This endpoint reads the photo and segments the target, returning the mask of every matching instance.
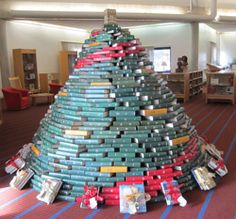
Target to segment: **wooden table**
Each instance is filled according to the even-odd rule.
[[[36,105],[38,103],[45,103],[49,104],[53,102],[53,94],[49,93],[39,93],[35,94],[31,94],[30,96],[32,101],[32,105]]]

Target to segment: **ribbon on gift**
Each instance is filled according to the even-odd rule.
[[[98,193],[99,195],[99,190],[97,189],[93,186],[87,187],[89,186],[84,186],[84,188],[85,194],[83,195],[82,196],[83,203],[86,207],[91,208],[90,203],[90,199],[95,198],[96,201],[98,201],[102,202],[103,201],[103,197],[99,196]]]
[[[215,162],[217,165],[215,169],[214,167],[214,171],[218,171],[220,169],[224,169],[225,167],[224,160],[222,159],[218,160],[215,160]]]
[[[6,163],[5,162],[6,166],[10,165],[16,168],[17,169],[19,169],[19,167],[15,162],[16,159],[20,157],[16,155],[15,155],[13,156],[12,156],[10,160],[9,159]]]
[[[179,189],[183,186],[181,185],[175,186],[171,183],[167,184],[166,186],[168,190],[168,192],[165,192],[165,195],[170,195],[175,193],[179,193],[180,190]]]

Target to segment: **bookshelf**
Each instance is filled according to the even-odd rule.
[[[235,72],[227,72],[221,71],[219,72],[206,72],[207,82],[207,87],[206,91],[205,102],[208,103],[210,99],[211,100],[217,101],[229,101],[233,103],[231,104],[235,104],[236,94],[236,76]]]
[[[19,77],[23,88],[25,88],[31,91],[37,90],[38,88],[38,74],[37,69],[36,50],[34,49],[13,49],[13,58],[14,70],[15,76],[17,76]]]
[[[60,66],[60,83],[63,84],[68,80],[68,76],[73,73],[74,64],[77,57],[77,52],[75,51],[61,51],[59,56]]]
[[[193,72],[177,73],[171,73],[165,74],[167,73],[161,74],[162,78],[167,81],[167,85],[173,92],[176,96],[177,99],[182,99],[184,103],[185,102],[186,102],[191,98],[196,95],[200,94],[202,92],[203,78],[203,71],[191,71]]]

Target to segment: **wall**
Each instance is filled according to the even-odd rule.
[[[206,69],[206,64],[211,61],[211,42],[213,43],[217,43],[217,31],[203,23],[199,24],[199,54],[198,65],[199,69]],[[214,64],[216,64],[215,62]]]
[[[13,74],[12,49],[16,48],[29,49],[36,49],[37,55],[38,73],[54,73],[59,72],[59,52],[62,48],[61,41],[79,42],[83,42],[90,34],[86,31],[77,29],[67,28],[63,28],[53,25],[40,24],[35,22],[8,21],[6,27],[7,43],[8,53],[10,60],[10,69],[11,75]]]
[[[229,66],[232,62],[236,63],[236,31],[234,32],[229,32],[221,33],[220,36],[220,51],[221,49],[220,56],[220,64],[223,66]]]
[[[130,28],[131,33],[135,35],[135,37],[139,38],[144,46],[162,47],[166,47],[171,46],[171,71],[175,71],[177,64],[177,58],[185,55],[189,58],[188,63],[189,61],[189,69],[192,70],[192,57],[191,59],[192,53],[192,31],[191,24],[170,23],[166,24],[151,25],[143,27]]]
[[[5,21],[0,19],[0,76],[0,97],[2,97],[3,96],[1,90],[2,87],[4,87],[8,86],[8,71],[9,73],[8,64],[8,56],[6,44],[6,34],[5,36],[6,28],[6,23]]]

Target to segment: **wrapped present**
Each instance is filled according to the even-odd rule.
[[[215,181],[214,181],[213,177],[215,177],[215,174],[209,172],[206,167],[198,167],[194,169],[192,169],[192,173],[194,177],[201,189],[202,190],[209,190],[215,187],[216,185]]]
[[[10,158],[7,162],[6,160],[5,167],[5,171],[10,174],[11,174],[18,170],[19,169],[23,168],[25,165],[25,161],[18,155],[14,155],[16,156],[11,157],[11,160]]]
[[[42,183],[42,188],[40,194],[36,196],[38,200],[46,202],[48,204],[54,203],[53,202],[59,191],[62,184],[62,181],[54,179],[48,178]]]
[[[98,189],[93,186],[87,187],[89,186],[84,186],[84,194],[80,200],[79,196],[76,200],[77,202],[81,202],[80,207],[82,208],[97,209],[98,203],[99,202],[103,202],[104,198],[100,196],[99,195],[99,189]]]
[[[19,170],[17,171],[16,176],[14,176],[10,183],[10,186],[19,190],[21,190],[26,184],[34,174],[34,173],[31,169],[27,168],[29,169],[25,169]]]
[[[211,158],[208,163],[208,167],[212,169],[214,171],[220,176],[222,177],[223,176],[227,174],[228,172],[228,171],[224,163],[224,160],[223,159],[217,160],[213,158]]]
[[[222,156],[223,152],[218,150],[214,144],[206,144],[205,147],[206,151],[212,156],[219,160],[222,160]]]
[[[30,152],[31,151],[31,147],[34,145],[31,143],[30,143],[23,145],[23,147],[19,150],[18,154],[19,154],[21,158],[25,160]]]
[[[175,180],[173,180],[168,182],[166,181],[161,183],[161,186],[163,194],[164,194],[167,205],[171,205],[178,204],[180,205],[178,206],[185,207],[187,203],[186,199],[182,196],[180,189],[181,185],[178,185],[178,182]]]
[[[120,185],[119,189],[120,195],[120,212],[123,213],[135,214],[136,213],[145,212],[147,211],[146,206],[146,202],[150,200],[150,195],[144,192],[144,185],[142,184],[136,184],[134,185]]]

